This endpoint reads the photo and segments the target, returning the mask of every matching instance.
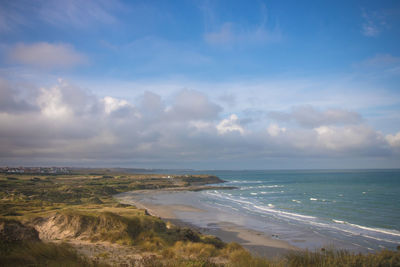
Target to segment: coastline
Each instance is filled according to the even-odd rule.
[[[202,213],[206,211],[192,205],[182,205],[160,204],[151,202],[152,195],[169,192],[176,192],[182,190],[166,190],[161,189],[157,190],[142,190],[122,193],[114,196],[120,203],[133,205],[138,208],[146,210],[148,214],[158,217],[165,221],[178,226],[191,228],[204,234],[216,236],[226,243],[235,242],[241,245],[248,250],[254,255],[271,259],[284,256],[290,252],[296,251],[300,251],[301,249],[286,242],[266,235],[265,233],[243,227],[230,222],[222,222],[205,227],[199,227],[192,223],[183,220],[176,215],[178,212],[191,213]],[[146,199],[142,198],[146,195]]]
[[[102,264],[132,266],[141,265],[164,266],[188,266],[213,263],[229,266],[239,263],[244,266],[290,265],[291,261],[302,260],[304,267],[329,261],[335,266],[356,261],[367,264],[372,261],[383,264],[388,261],[398,262],[400,250],[382,248],[361,253],[342,246],[360,240],[366,240],[369,236],[349,234],[345,243],[335,242],[344,253],[333,253],[335,248],[328,245],[331,240],[323,230],[312,235],[308,223],[300,224],[305,220],[285,220],[287,213],[280,217],[273,212],[253,212],[259,203],[249,201],[252,197],[235,199],[231,197],[238,193],[253,193],[257,189],[282,192],[280,187],[275,181],[262,185],[256,174],[245,181],[234,180],[226,183],[224,189],[237,188],[225,191],[215,188],[214,182],[220,183],[221,179],[214,175],[186,175],[170,178],[162,174],[151,175],[111,173],[107,170],[102,173],[76,173],[69,175],[38,175],[34,177],[30,174],[0,174],[1,190],[0,245],[11,245],[11,251],[2,251],[0,262],[10,262],[9,266],[27,265],[47,265],[51,263],[68,266],[79,261],[84,266]],[[227,242],[233,241],[243,245],[222,244],[221,239]],[[368,228],[363,231],[374,231]],[[253,255],[265,256],[259,258]]]

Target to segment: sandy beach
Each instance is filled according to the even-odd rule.
[[[201,214],[206,212],[206,211],[191,205],[177,205],[153,203],[152,199],[155,194],[165,193],[169,192],[173,193],[175,191],[156,190],[140,190],[142,191],[123,193],[114,197],[122,203],[133,205],[139,208],[144,209],[151,215],[159,217],[164,220],[180,226],[193,228],[202,233],[216,236],[225,242],[235,242],[240,244],[255,255],[270,258],[279,257],[283,256],[289,252],[299,250],[299,248],[294,246],[283,240],[279,240],[277,236],[274,237],[268,236],[264,233],[243,227],[227,221],[209,225],[209,227],[199,227],[191,223],[186,222],[178,218],[177,213],[181,212]]]

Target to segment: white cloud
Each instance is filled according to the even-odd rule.
[[[356,126],[346,126],[342,127],[330,126],[321,126],[314,129],[317,135],[317,144],[323,148],[326,148],[330,150],[342,150],[361,149],[365,149],[371,147],[384,145],[385,143],[383,136],[369,127],[365,125],[360,125]]]
[[[11,84],[7,80],[0,78],[0,113],[3,112],[17,113],[37,110],[35,103],[31,103],[34,96],[31,92],[27,92],[26,87],[24,91],[19,88],[13,88]]]
[[[104,106],[106,114],[109,114],[115,111],[125,107],[129,107],[131,105],[125,100],[121,100],[114,98],[110,96],[107,96],[103,98]]]
[[[268,128],[267,129],[267,130],[269,134],[270,135],[274,137],[275,137],[281,134],[281,133],[285,133],[286,132],[286,128],[280,127],[278,126],[280,125],[274,124],[270,124]]]
[[[389,134],[390,135],[386,135],[386,139],[391,146],[394,147],[400,147],[400,132],[396,133],[398,134],[393,135]]]
[[[84,55],[76,51],[71,45],[67,44],[52,44],[44,42],[29,44],[20,43],[14,46],[10,51],[9,55],[9,59],[14,62],[21,64],[35,66],[43,68],[61,68],[70,67],[86,63],[87,59]]]
[[[192,90],[184,89],[179,92],[174,98],[174,104],[167,111],[168,116],[173,119],[190,120],[215,119],[220,111],[221,111],[221,107],[217,105],[209,100],[208,96],[200,92]]]
[[[228,119],[223,119],[216,127],[218,131],[218,133],[222,135],[231,132],[237,132],[241,134],[242,136],[244,133],[244,128],[239,124],[239,120],[237,115],[232,113]]]
[[[60,79],[54,86],[43,87],[33,94],[33,108],[25,109],[19,104],[7,109],[0,109],[0,159],[4,162],[17,162],[36,160],[49,163],[58,161],[67,164],[86,162],[106,162],[116,165],[124,161],[135,162],[160,163],[203,162],[209,160],[229,162],[234,157],[249,162],[270,158],[305,158],[310,157],[327,158],[340,156],[347,157],[397,157],[400,134],[384,136],[364,123],[359,122],[336,125],[318,125],[313,128],[309,127],[299,128],[271,123],[268,127],[252,128],[239,119],[238,113],[232,113],[227,117],[223,117],[222,109],[205,94],[192,90],[184,90],[163,96],[147,90],[134,101],[112,96],[100,97]],[[11,82],[4,93],[14,99],[20,94]],[[31,96],[20,95],[17,103],[26,103]],[[331,114],[322,109],[316,114]]]
[[[379,85],[370,82],[363,77],[363,81],[354,80],[354,76],[338,77],[309,77],[305,79],[297,79],[287,76],[278,79],[237,79],[227,82],[209,82],[190,80],[184,78],[156,79],[136,81],[104,80],[89,81],[85,80],[79,82],[86,87],[107,95],[108,88],[113,88],[113,93],[120,97],[127,97],[132,99],[138,95],[138,91],[130,89],[135,88],[150,91],[165,97],[169,96],[181,88],[190,88],[204,93],[212,100],[224,107],[231,113],[239,114],[245,110],[260,110],[265,113],[269,111],[282,111],[289,114],[292,107],[312,106],[315,110],[320,111],[327,108],[351,111],[365,110],[387,106],[394,106],[400,104],[400,93],[396,90],[388,90]],[[230,95],[234,101],[233,106],[220,96]]]
[[[206,121],[199,120],[197,121],[190,121],[188,126],[196,128],[197,130],[204,131],[208,131],[212,130],[214,126],[213,123]]]
[[[55,86],[49,89],[41,88],[41,93],[37,100],[39,106],[43,114],[48,117],[62,119],[72,114],[67,105],[63,102],[62,93],[59,86]]]
[[[380,31],[377,26],[370,22],[371,23],[367,23],[363,24],[363,34],[366,36],[371,37],[375,37],[379,35]]]

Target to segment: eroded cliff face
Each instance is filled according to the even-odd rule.
[[[95,216],[87,215],[76,213],[56,213],[47,217],[34,219],[32,223],[39,234],[40,239],[45,240],[60,240],[71,239],[95,241],[114,241],[124,239],[130,239],[135,229],[135,225],[131,221],[127,221],[123,218],[117,215],[110,213],[102,213]],[[140,223],[138,223],[136,228],[140,228]]]

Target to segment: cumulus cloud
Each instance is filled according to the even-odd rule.
[[[36,99],[37,104],[43,114],[49,117],[60,118],[68,116],[77,116],[86,117],[94,114],[98,112],[102,105],[94,94],[77,86],[70,84],[62,79],[58,79],[58,83],[56,85],[47,88],[43,87],[39,89],[39,94]]]
[[[0,112],[17,113],[25,112],[29,111],[33,111],[37,108],[31,103],[30,103],[29,99],[32,95],[24,91],[26,90],[20,90],[12,85],[6,80],[0,78]]]
[[[67,44],[52,44],[45,42],[41,42],[39,43],[27,44],[21,43],[17,44],[10,50],[9,57],[10,60],[16,63],[44,68],[61,68],[70,67],[86,63],[87,59],[84,55],[76,51],[71,45]]]
[[[281,134],[281,133],[285,133],[286,132],[286,128],[280,127],[278,126],[280,125],[274,124],[270,124],[268,128],[267,129],[268,132],[270,136],[276,137],[277,136]]]
[[[143,115],[147,117],[148,118],[150,117],[156,119],[154,118],[159,118],[164,111],[165,107],[165,105],[160,95],[154,93],[149,91],[145,91],[141,100],[140,107],[143,112]]]
[[[231,93],[226,93],[221,95],[218,97],[218,101],[219,100],[224,103],[228,105],[229,106],[235,106],[237,101],[235,95]]]
[[[41,110],[41,111],[45,116],[54,118],[58,118],[62,119],[62,118],[67,116],[70,115],[70,111],[68,107],[62,100],[62,93],[59,87],[54,87],[47,89],[43,88],[42,87],[40,96],[38,98],[38,104]]]
[[[316,138],[317,144],[323,148],[334,150],[341,150],[364,149],[372,147],[381,147],[385,145],[385,141],[382,135],[369,127],[365,125],[358,125],[354,126],[346,126],[342,127],[330,126],[321,126],[314,129],[317,135]]]
[[[167,112],[171,118],[185,120],[215,119],[216,119],[218,114],[221,110],[221,107],[216,104],[211,102],[206,95],[200,92],[186,89],[184,89],[175,96],[173,105],[167,111]]]
[[[396,147],[400,148],[400,132],[396,133],[398,134],[392,135],[390,134],[386,136],[386,139],[388,142],[392,147]]]
[[[311,106],[298,106],[300,107],[295,107],[289,112],[278,112],[274,111],[269,113],[269,117],[275,120],[282,121],[294,121],[300,125],[304,127],[308,127],[312,128],[323,125],[351,124],[354,124],[362,122],[362,118],[358,113],[351,111],[340,109],[328,109],[324,111],[317,110]]]
[[[341,155],[363,157],[390,155],[398,152],[400,133],[384,136],[359,120],[350,120],[329,110],[317,111],[317,118],[307,119],[304,128],[283,127],[275,123],[266,124],[257,130],[242,122],[237,114],[224,115],[221,108],[206,95],[197,91],[185,89],[164,98],[153,92],[145,91],[133,102],[112,96],[101,97],[61,79],[54,86],[36,88],[34,94],[28,95],[21,92],[16,84],[4,81],[5,86],[0,92],[10,100],[11,105],[6,107],[0,104],[0,161],[13,163],[30,162],[35,159],[45,163],[62,162],[66,165],[85,162],[89,165],[100,162],[117,165],[122,162],[131,162],[151,164],[170,163],[191,162],[240,160],[249,161],[256,159],[287,157],[328,157]],[[31,108],[23,107],[28,102]]]
[[[103,100],[105,107],[105,111],[108,115],[109,114],[121,108],[123,108],[129,106],[129,103],[125,100],[120,100],[109,96],[105,96]]]
[[[216,127],[218,131],[218,133],[222,135],[231,132],[237,132],[241,134],[244,134],[244,130],[242,126],[239,123],[239,119],[237,115],[236,114],[232,114],[229,118],[225,119],[222,120]]]

